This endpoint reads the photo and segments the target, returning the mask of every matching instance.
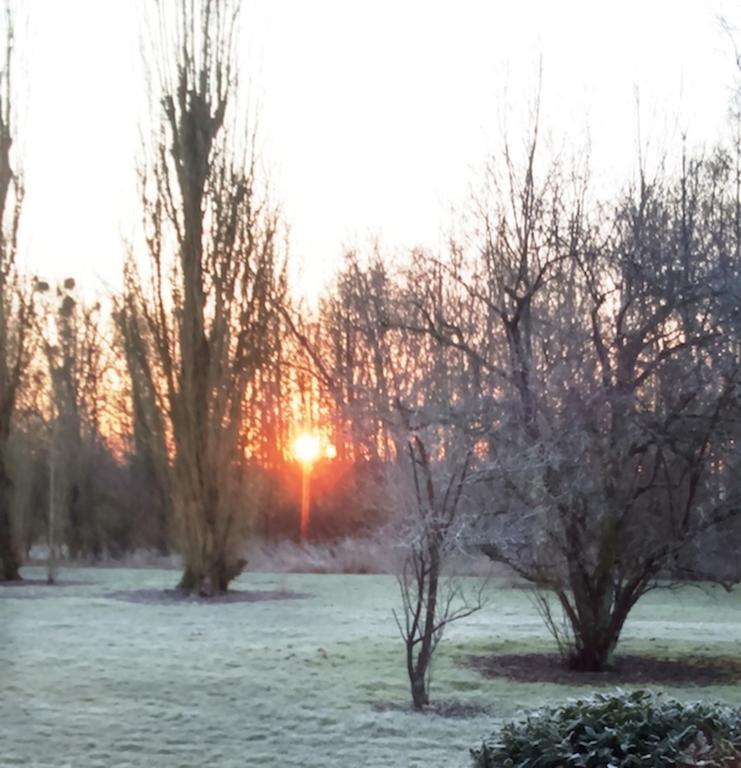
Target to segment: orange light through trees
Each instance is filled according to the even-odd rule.
[[[323,457],[330,460],[336,457],[336,447],[332,444],[327,444],[322,451],[322,442],[319,436],[315,434],[305,432],[298,435],[293,444],[293,452],[296,459],[302,466],[302,479],[300,525],[300,540],[305,543],[308,533],[310,513],[310,477],[314,463]]]

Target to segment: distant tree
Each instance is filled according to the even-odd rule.
[[[141,334],[145,323],[133,298],[136,294],[136,284],[129,284],[129,280],[136,280],[136,276],[128,269],[126,278],[127,289],[114,314],[117,334],[117,346],[121,349],[128,376],[128,396],[131,415],[132,444],[128,462],[134,485],[141,495],[139,525],[147,530],[139,532],[147,543],[151,542],[161,554],[167,554],[170,546],[170,528],[173,523],[172,517],[171,496],[168,487],[170,477],[165,417],[159,408],[158,395],[148,354],[148,348]]]
[[[129,368],[137,401],[153,416],[152,399],[164,419],[149,418],[148,428],[163,431],[158,444],[167,446],[166,487],[171,498],[174,533],[185,565],[180,588],[206,597],[224,592],[242,567],[250,510],[256,506],[255,486],[250,484],[245,457],[245,426],[255,416],[251,410],[260,372],[274,356],[273,319],[285,292],[285,280],[279,264],[278,219],[260,190],[253,134],[243,123],[245,112],[238,102],[236,63],[238,2],[177,0],[159,3],[153,58],[148,62],[160,105],[160,123],[155,142],[141,175],[148,268],[129,263],[125,302],[128,314]]]
[[[18,233],[23,195],[23,183],[13,166],[12,146],[14,138],[13,83],[12,70],[15,39],[10,5],[6,5],[1,37],[3,54],[0,75],[0,582],[19,579],[20,558],[11,513],[13,491],[8,466],[8,449],[17,399],[31,353],[32,302],[16,271]]]
[[[28,557],[34,544],[46,541],[48,532],[47,471],[48,424],[38,411],[28,411],[25,401],[31,376],[27,376],[23,388],[23,393],[17,406],[13,429],[7,451],[9,474],[13,479],[13,497],[12,518],[14,522],[16,541],[25,561]],[[43,391],[45,397],[47,391],[44,386]],[[31,387],[38,386],[31,382]]]
[[[49,460],[49,508],[55,519],[49,523],[51,541],[65,544],[70,557],[74,559],[82,557],[99,558],[103,549],[100,513],[102,505],[98,474],[101,455],[108,451],[101,432],[103,404],[107,397],[105,376],[108,363],[100,323],[100,303],[87,305],[78,297],[74,278],[66,278],[53,291],[44,283],[37,283],[37,313],[41,321],[39,329],[47,367],[50,395],[48,454]]]

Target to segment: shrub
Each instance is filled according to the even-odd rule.
[[[643,690],[628,693],[599,694],[555,707],[544,708],[518,721],[507,723],[477,750],[471,750],[475,765],[479,768],[656,768],[666,766],[703,766],[707,768],[738,768],[741,764],[741,710],[703,703],[686,704]]]

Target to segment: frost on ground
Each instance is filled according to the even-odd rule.
[[[78,568],[61,574],[69,586],[35,585],[4,590],[0,606],[0,764],[42,768],[205,767],[363,766],[382,768],[469,766],[468,749],[494,728],[495,719],[582,691],[575,687],[485,678],[459,660],[468,654],[546,650],[550,646],[535,609],[523,590],[493,588],[489,608],[450,630],[434,672],[433,697],[458,711],[469,709],[471,717],[422,716],[405,710],[408,694],[403,665],[403,650],[390,614],[399,596],[392,577],[245,573],[234,587],[257,592],[298,593],[302,598],[229,603],[130,602],[114,598],[115,593],[172,587],[173,571]],[[730,655],[741,640],[741,592],[688,590],[651,594],[637,609],[625,631],[625,650],[669,656],[686,653]],[[741,692],[735,686],[673,689],[672,694],[689,699],[704,696],[741,702]]]

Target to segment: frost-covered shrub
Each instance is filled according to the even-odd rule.
[[[477,750],[472,750],[475,767],[482,768],[656,768],[667,766],[704,766],[708,768],[735,768],[741,765],[741,710],[728,708],[712,703],[684,703],[645,691],[639,690],[631,693],[599,694],[555,707],[544,708],[523,719],[505,724]]]

